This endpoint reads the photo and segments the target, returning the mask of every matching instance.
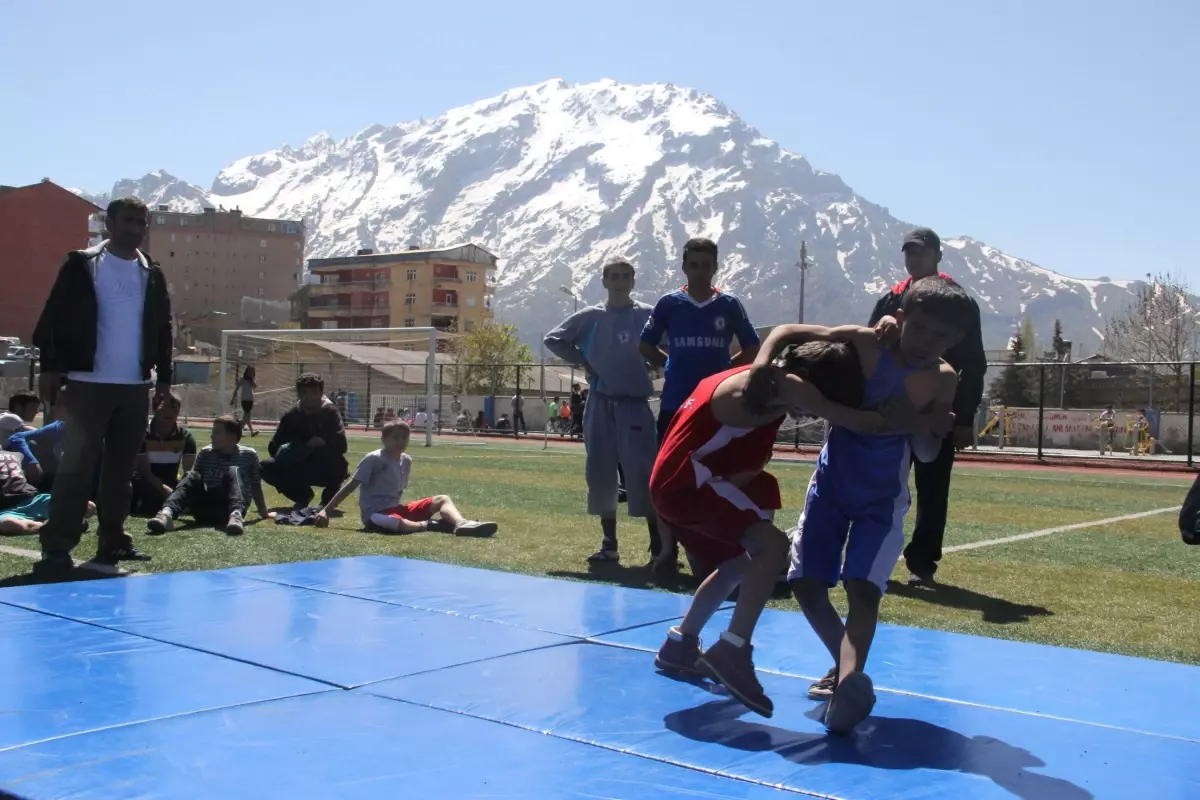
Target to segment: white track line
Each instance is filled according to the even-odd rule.
[[[75,567],[112,575],[130,576],[144,573],[132,573],[111,565],[98,563],[91,561],[84,562],[74,561]],[[37,551],[5,546],[0,546],[0,552],[25,558],[36,561],[41,558],[41,552]]]
[[[1170,512],[1178,512],[1180,505],[1087,522],[1055,527],[1011,536],[963,544],[944,548],[943,553],[971,550],[989,546],[1033,539],[1059,533],[1116,523],[1133,520]]]

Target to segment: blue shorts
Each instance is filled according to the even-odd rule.
[[[889,578],[902,553],[905,539],[903,521],[911,502],[906,482],[897,497],[865,500],[853,497],[854,491],[838,491],[841,487],[824,485],[818,486],[817,474],[813,475],[797,528],[790,532],[791,544],[788,580],[816,579],[833,588],[841,580],[855,579],[868,580],[885,593]]]

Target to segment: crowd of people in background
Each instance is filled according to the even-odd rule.
[[[170,298],[162,271],[141,248],[149,223],[149,209],[135,197],[110,202],[105,214],[109,239],[87,250],[67,254],[33,334],[41,369],[37,390],[14,393],[0,421],[0,533],[39,535],[42,553],[33,570],[51,580],[76,568],[72,553],[96,516],[98,547],[93,563],[115,566],[124,561],[149,561],[151,556],[135,546],[129,523],[131,514],[145,519],[146,533],[159,536],[173,530],[181,516],[236,536],[245,533],[249,509],[280,524],[319,524],[345,495],[361,486],[372,490],[359,501],[380,504],[380,491],[394,492],[387,507],[423,524],[436,517],[431,529],[471,535],[491,535],[496,524],[465,519],[445,494],[399,506],[412,460],[404,454],[410,424],[395,418],[380,421],[386,444],[363,463],[406,466],[403,479],[376,486],[365,478],[362,464],[351,480],[342,411],[327,397],[321,375],[306,372],[296,380],[296,406],[283,414],[267,447],[268,459],[241,442],[244,432],[257,436],[252,419],[257,384],[254,367],[247,367],[235,386],[229,405],[241,407],[241,416],[222,415],[212,419],[208,444],[199,448],[194,434],[179,422],[182,400],[171,388],[173,344]],[[292,505],[272,512],[266,502],[262,485],[270,485]],[[412,530],[391,523],[373,528],[385,534]],[[413,422],[425,425],[424,410]],[[396,446],[403,430],[405,447]]]

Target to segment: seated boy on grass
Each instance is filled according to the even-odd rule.
[[[848,733],[872,712],[875,700],[872,682],[863,670],[876,628],[881,598],[904,547],[903,521],[910,504],[908,480],[912,456],[926,462],[935,459],[955,420],[951,410],[958,380],[955,370],[940,357],[961,339],[971,312],[971,301],[963,288],[941,276],[930,276],[913,282],[902,303],[895,325],[875,329],[850,326],[832,329],[787,324],[773,329],[757,358],[747,394],[751,406],[772,399],[770,357],[788,345],[820,338],[838,338],[856,347],[865,380],[863,409],[893,402],[908,409],[909,424],[892,433],[866,432],[834,419],[810,482],[803,512],[792,537],[788,581],[805,616],[835,662],[834,670],[809,690],[812,698],[830,697],[824,720],[831,732]],[[844,624],[829,599],[829,589],[843,582],[850,607]]]
[[[773,706],[756,677],[750,642],[753,630],[787,560],[788,537],[773,523],[774,512],[782,506],[778,482],[765,468],[770,459],[778,429],[789,411],[804,411],[868,433],[896,424],[888,410],[859,410],[864,381],[852,347],[832,341],[818,341],[798,348],[779,364],[766,366],[770,396],[752,407],[745,402],[751,375],[749,366],[737,367],[703,379],[679,408],[661,446],[651,478],[651,494],[657,512],[692,559],[716,566],[696,591],[692,604],[680,624],[671,629],[654,662],[662,670],[704,674],[724,684],[738,700],[762,716],[772,716]],[[709,650],[702,652],[698,633],[736,587],[739,593],[729,628]]]
[[[170,531],[178,517],[190,513],[198,524],[221,528],[229,535],[241,535],[244,531],[244,521],[249,499],[253,499],[261,518],[273,518],[266,505],[262,488],[259,456],[253,448],[241,445],[242,424],[231,415],[216,417],[212,425],[211,444],[200,450],[193,466],[166,499],[161,510],[146,523],[150,534],[162,534]]]
[[[17,453],[0,451],[0,535],[11,536],[38,533],[48,516],[51,494],[40,492],[27,479],[22,467],[22,457]],[[89,501],[86,513],[89,518],[96,513],[96,505]],[[86,530],[89,524],[85,520],[82,527]]]
[[[330,513],[356,489],[360,489],[359,504],[362,523],[365,529],[390,534],[405,534],[429,531],[475,536],[491,536],[498,528],[497,523],[465,519],[448,495],[437,495],[405,503],[401,503],[401,496],[407,487],[411,473],[412,457],[406,452],[412,431],[407,422],[393,420],[383,424],[381,438],[383,447],[364,456],[353,475],[318,513],[314,523],[319,527],[327,527]]]

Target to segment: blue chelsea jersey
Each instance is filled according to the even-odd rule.
[[[738,297],[718,291],[706,301],[697,302],[682,288],[659,299],[642,333],[641,341],[657,346],[665,344],[668,354],[661,408],[667,411],[676,411],[703,379],[729,368],[731,364],[731,346],[735,337],[742,349],[759,346],[760,340]]]

